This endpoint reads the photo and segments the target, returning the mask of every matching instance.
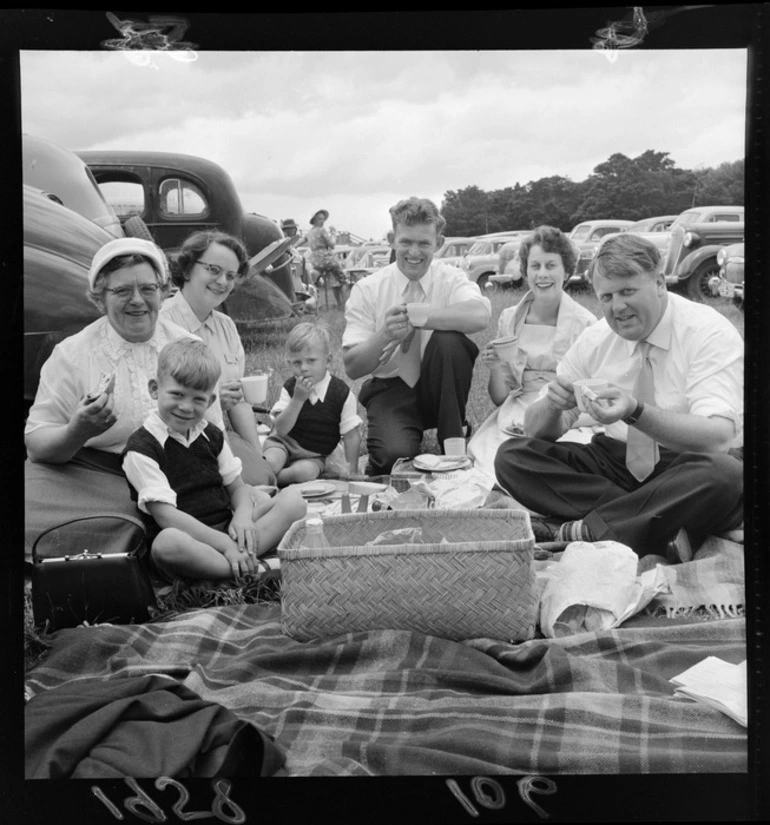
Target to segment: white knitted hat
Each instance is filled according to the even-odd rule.
[[[88,277],[89,287],[93,289],[96,278],[103,267],[113,259],[122,255],[137,254],[147,257],[153,262],[156,270],[161,276],[161,282],[165,283],[169,278],[168,262],[164,252],[153,242],[138,238],[130,237],[125,237],[109,241],[97,251],[92,261]]]

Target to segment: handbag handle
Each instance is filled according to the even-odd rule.
[[[105,512],[97,514],[76,517],[60,523],[46,529],[38,535],[33,544],[31,553],[34,562],[36,559],[36,550],[40,541],[47,535],[53,531],[58,530],[71,524],[83,521],[108,518],[116,518],[128,522],[141,529],[142,533],[146,536],[146,529],[144,524],[139,518],[125,513],[115,512]]]

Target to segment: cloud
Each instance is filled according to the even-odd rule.
[[[446,192],[476,185],[488,191],[559,174],[580,181],[615,151],[633,157],[648,149],[666,152],[683,168],[736,160],[744,155],[746,50],[624,51],[613,64],[597,51],[469,51],[318,52],[201,52],[195,62],[181,63],[164,54],[155,54],[152,66],[138,66],[115,52],[21,52],[22,123],[25,130],[72,148],[152,149],[201,155],[228,169],[247,207],[278,219],[292,214],[298,219],[322,205],[335,213],[331,222],[367,237],[387,227],[387,208],[406,194],[440,197]]]

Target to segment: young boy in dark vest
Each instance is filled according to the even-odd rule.
[[[157,408],[129,438],[122,460],[132,497],[146,521],[152,562],[159,571],[172,577],[222,580],[262,569],[257,557],[274,548],[294,521],[303,518],[307,507],[299,492],[287,490],[255,506],[251,490],[241,479],[241,462],[231,451],[221,429],[203,418],[206,411],[216,398],[215,390],[220,374],[219,361],[203,341],[183,338],[167,345],[160,351],[156,377],[148,382],[150,395],[157,401]]]
[[[324,471],[327,459],[342,440],[350,474],[357,474],[360,443],[360,419],[356,398],[346,383],[329,372],[331,360],[331,333],[326,325],[304,322],[295,326],[288,335],[285,346],[286,357],[293,376],[284,383],[279,399],[271,410],[275,425],[263,446],[263,456],[275,473],[279,487],[315,479]]]

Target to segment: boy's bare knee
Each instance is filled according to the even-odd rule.
[[[158,535],[153,542],[151,550],[152,556],[157,562],[164,563],[173,563],[179,560],[184,551],[183,546],[185,540],[189,539],[186,533],[176,528],[165,528]]]
[[[279,492],[276,497],[280,502],[283,511],[293,520],[298,520],[304,517],[307,511],[307,503],[299,490],[295,487],[289,487]]]

